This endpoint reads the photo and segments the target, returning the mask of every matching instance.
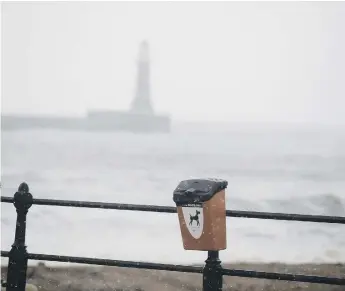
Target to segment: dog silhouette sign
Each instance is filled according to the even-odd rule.
[[[203,231],[204,221],[204,214],[202,205],[194,204],[187,204],[182,207],[182,211],[185,223],[186,226],[189,232],[195,239],[199,239],[201,236]]]

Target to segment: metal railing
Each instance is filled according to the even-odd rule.
[[[27,264],[28,260],[37,260],[74,263],[142,269],[161,270],[190,273],[198,273],[203,274],[203,291],[222,291],[223,275],[230,276],[289,281],[337,285],[345,285],[345,277],[341,278],[309,275],[279,273],[230,269],[222,268],[218,251],[208,251],[208,256],[204,267],[143,262],[128,261],[93,258],[64,256],[41,254],[28,253],[25,245],[26,217],[29,209],[33,204],[40,205],[92,208],[124,210],[153,212],[176,213],[176,208],[167,206],[142,205],[96,202],[42,199],[34,199],[30,193],[27,183],[22,183],[13,197],[1,197],[1,202],[14,204],[17,214],[17,219],[15,235],[15,239],[10,251],[1,251],[1,256],[9,258],[7,273],[7,282],[1,284],[6,286],[7,291],[25,291]],[[262,212],[244,211],[226,210],[226,216],[231,217],[236,217],[293,221],[345,224],[345,217],[291,214]]]

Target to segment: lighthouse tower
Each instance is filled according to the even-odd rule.
[[[131,110],[133,113],[154,115],[154,113],[150,98],[150,68],[149,49],[149,45],[147,41],[142,41],[139,48],[139,52],[137,62],[137,72],[136,87],[135,96],[132,102],[131,106]]]

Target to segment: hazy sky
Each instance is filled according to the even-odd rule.
[[[79,2],[39,2],[33,3],[2,3],[2,112],[33,113],[66,115],[83,114],[90,108],[127,109],[134,95],[135,73],[135,60],[139,42],[146,38],[150,42],[152,65],[152,97],[156,111],[170,113],[175,120],[256,121],[300,121],[345,124],[345,2]]]

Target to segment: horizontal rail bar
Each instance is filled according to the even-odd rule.
[[[176,213],[176,207],[168,206],[142,205],[98,202],[64,200],[46,199],[33,199],[33,204],[39,205],[58,206],[72,207],[93,208],[123,210],[168,213]],[[289,221],[311,222],[324,223],[328,223],[345,224],[345,217],[335,216],[311,215],[266,212],[250,211],[226,210],[226,216],[231,217],[262,219],[282,220]],[[13,203],[13,197],[1,196],[1,202],[9,203]]]
[[[325,277],[310,275],[292,274],[282,273],[264,272],[256,271],[242,270],[226,269],[222,270],[223,275],[239,277],[255,278],[275,280],[290,281],[310,283],[326,284],[333,285],[345,285],[345,278]]]
[[[345,217],[337,216],[313,215],[298,214],[282,213],[267,212],[249,211],[226,210],[226,215],[230,217],[254,218],[259,219],[270,219],[275,220],[294,221],[307,222],[328,223],[345,224]]]
[[[157,270],[161,270],[181,272],[192,273],[203,273],[203,267],[190,266],[167,264],[143,262],[126,261],[118,260],[102,259],[96,258],[76,257],[66,256],[52,255],[28,253],[28,259],[35,260],[39,260],[61,262],[65,262],[83,264],[87,264],[105,266],[112,266],[128,268],[146,269]],[[9,252],[7,251],[1,251],[1,257],[9,257]]]
[[[139,262],[114,260],[94,258],[76,257],[52,255],[28,253],[28,259],[60,262],[64,262],[108,266],[112,266],[128,268],[159,270],[193,273],[203,273],[203,267],[166,264],[162,264],[145,262]],[[222,269],[222,275],[241,277],[264,279],[278,280],[313,283],[318,283],[334,285],[345,285],[345,278],[324,277],[307,275],[276,273],[253,271],[229,269]],[[1,251],[1,257],[9,257],[9,252],[7,251]]]
[[[14,198],[12,197],[5,196],[1,196],[1,202],[8,203],[13,203],[14,202]]]
[[[77,201],[73,200],[66,200],[44,199],[33,199],[33,204],[40,205],[57,206],[70,207],[93,208],[121,210],[143,211],[150,212],[176,213],[176,207],[166,206],[143,205],[131,204],[112,203],[104,202]],[[13,197],[5,197],[1,196],[1,202],[13,203]]]

